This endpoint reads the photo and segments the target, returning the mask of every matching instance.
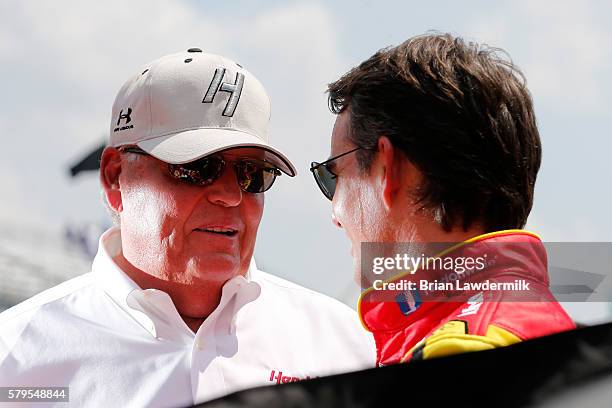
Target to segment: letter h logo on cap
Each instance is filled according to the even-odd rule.
[[[229,92],[231,95],[222,114],[224,116],[231,117],[234,113],[240,98],[244,82],[244,75],[240,73],[236,73],[235,83],[221,82],[225,74],[226,68],[217,68],[213,78],[205,95],[201,103],[212,103],[217,92],[220,91]]]

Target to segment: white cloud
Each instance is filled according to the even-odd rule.
[[[519,0],[493,10],[484,10],[473,17],[473,33],[475,37],[506,49],[526,74],[529,86],[536,100],[542,100],[556,108],[571,112],[589,112],[602,113],[606,107],[602,105],[607,93],[601,89],[610,86],[602,84],[602,74],[608,71],[611,54],[608,45],[612,39],[612,33],[608,20],[598,15],[601,5],[594,1],[561,1],[545,0],[539,1]]]
[[[589,242],[602,240],[602,237],[598,233],[598,229],[590,220],[583,216],[573,215],[565,219],[563,223],[555,225],[550,223],[543,223],[533,216],[529,218],[526,229],[534,232],[541,236],[544,242]]]
[[[158,0],[140,0],[125,2],[114,0],[98,2],[68,0],[49,2],[22,2],[4,3],[4,33],[10,40],[4,41],[12,46],[0,55],[2,62],[29,62],[43,70],[52,71],[52,75],[93,90],[103,89],[107,86],[118,87],[117,81],[122,79],[145,62],[168,52],[181,49],[187,44],[200,43],[205,40],[220,47],[225,45],[221,29],[194,10],[187,3]]]
[[[13,80],[20,85],[21,96],[29,95],[27,102],[17,98],[15,111],[3,113],[21,125],[27,122],[30,134],[37,133],[33,117],[48,139],[77,145],[76,151],[92,145],[101,133],[106,132],[108,115],[114,94],[124,80],[146,62],[161,55],[191,46],[200,46],[206,50],[227,55],[240,61],[247,57],[248,67],[264,82],[273,99],[273,124],[277,140],[299,153],[313,144],[294,134],[305,127],[296,120],[309,121],[315,112],[319,118],[325,111],[324,86],[340,68],[333,24],[328,12],[323,6],[297,3],[263,12],[229,23],[204,10],[195,9],[195,3],[139,0],[128,2],[111,0],[104,2],[75,1],[2,3],[0,61],[8,72],[21,71]],[[316,130],[327,135],[329,122],[323,122]]]
[[[270,64],[275,74],[284,79],[283,83],[293,86],[299,86],[323,85],[329,81],[330,76],[339,70],[339,55],[335,39],[336,35],[329,12],[321,5],[304,3],[273,10],[254,17],[244,32],[251,35],[242,37],[242,42],[249,47],[253,46],[265,53],[266,60],[277,63]],[[310,94],[316,94],[317,89],[311,89]]]
[[[39,223],[46,224],[45,220],[28,199],[25,190],[26,186],[22,184],[17,170],[0,164],[0,189],[2,192],[2,199],[0,202],[0,222],[10,220],[29,225]]]

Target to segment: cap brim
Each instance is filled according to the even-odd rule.
[[[190,130],[175,134],[158,137],[136,143],[140,148],[158,159],[168,163],[177,164],[186,163],[217,152],[233,148],[244,147],[251,147],[263,149],[266,153],[266,160],[274,164],[286,174],[292,177],[297,174],[296,168],[284,154],[259,138],[248,133],[229,129],[207,128]]]

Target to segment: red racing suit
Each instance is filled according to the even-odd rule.
[[[507,230],[481,235],[452,248],[451,253],[465,249],[462,255],[492,253],[495,261],[488,264],[486,275],[473,276],[465,281],[486,280],[497,283],[521,280],[528,283],[529,291],[527,300],[516,299],[515,292],[489,290],[465,292],[461,301],[413,301],[408,310],[396,301],[379,301],[375,290],[369,289],[363,292],[359,300],[359,314],[365,328],[373,333],[377,349],[377,362],[379,366],[458,353],[483,350],[510,345],[525,340],[575,328],[575,324],[550,292],[545,249],[538,235],[522,230]],[[407,275],[403,275],[390,280],[395,281]]]

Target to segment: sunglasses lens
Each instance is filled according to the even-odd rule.
[[[226,162],[222,158],[211,156],[191,162],[183,164],[169,164],[170,174],[177,179],[191,184],[203,186],[210,185],[221,176]],[[246,192],[253,193],[260,193],[269,189],[272,185],[280,172],[276,167],[267,162],[254,160],[243,160],[235,163],[235,168],[238,182],[241,189]]]
[[[330,172],[325,165],[321,165],[317,163],[313,163],[311,169],[318,185],[325,196],[331,201],[335,192],[336,184],[336,175]]]
[[[192,162],[181,164],[170,164],[169,167],[171,175],[177,179],[191,184],[203,186],[211,184],[221,175],[225,162],[220,158],[212,156],[213,157],[206,157]]]
[[[243,160],[236,163],[236,173],[240,187],[243,191],[251,193],[261,193],[267,191],[272,185],[279,174],[280,176],[280,171],[275,167],[269,163],[252,160]]]

